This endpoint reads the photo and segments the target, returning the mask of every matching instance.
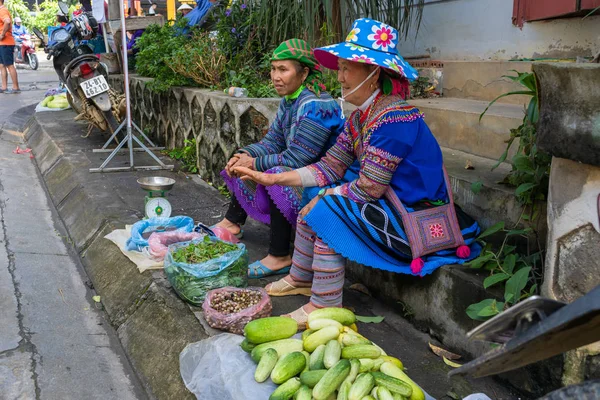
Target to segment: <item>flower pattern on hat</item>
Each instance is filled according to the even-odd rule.
[[[391,26],[379,21],[362,18],[355,21],[344,42],[316,49],[314,54],[324,67],[334,70],[338,69],[338,59],[341,58],[356,62],[361,62],[379,66],[395,72],[411,80],[417,79],[418,75],[417,71],[401,57],[397,50],[399,35],[397,30]]]
[[[396,47],[395,42],[397,35],[394,29],[388,25],[382,23],[380,26],[375,25],[371,28],[373,33],[368,36],[367,39],[374,42],[372,45],[374,49],[380,49],[383,51],[387,51]]]
[[[358,27],[354,26],[352,30],[349,33],[346,38],[346,42],[356,42],[358,39],[358,34],[359,34],[361,30]]]
[[[363,54],[360,55],[356,54],[352,54],[352,61],[366,63],[373,64],[375,63],[375,59]]]

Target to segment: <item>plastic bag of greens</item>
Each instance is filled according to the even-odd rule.
[[[140,251],[149,246],[148,239],[151,234],[155,232],[166,232],[170,231],[191,232],[194,228],[194,222],[192,218],[185,216],[176,216],[168,218],[160,217],[151,218],[139,221],[134,224],[131,229],[131,236],[126,245],[126,250]]]
[[[227,286],[240,287],[247,287],[248,255],[244,244],[234,244],[226,242],[214,237],[206,236],[202,239],[171,245],[165,257],[164,264],[165,272],[172,286],[181,298],[197,306],[201,306],[206,294],[210,290]]]

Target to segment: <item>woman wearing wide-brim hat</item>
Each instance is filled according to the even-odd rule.
[[[336,143],[319,162],[297,170],[271,175],[240,168],[236,172],[264,185],[303,186],[310,201],[299,213],[292,267],[288,276],[267,286],[270,295],[304,294],[312,297],[308,304],[290,314],[301,326],[305,325],[308,314],[316,308],[341,306],[346,258],[366,266],[404,274],[423,276],[446,264],[462,263],[477,256],[482,248],[474,241],[479,231],[478,224],[454,205],[439,145],[424,121],[420,111],[406,102],[409,90],[409,79],[417,79],[417,73],[397,52],[398,31],[391,26],[370,19],[358,19],[344,42],[315,50],[315,57],[324,67],[338,71],[338,80],[342,87],[342,99],[358,107],[349,117]]]

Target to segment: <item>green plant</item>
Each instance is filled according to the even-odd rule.
[[[536,273],[541,262],[541,252],[536,252],[530,255],[522,255],[517,252],[517,246],[511,243],[515,238],[524,237],[532,232],[532,228],[507,230],[504,222],[500,222],[484,231],[477,239],[483,244],[484,248],[480,256],[465,265],[475,269],[483,269],[489,271],[490,275],[483,281],[484,289],[503,283],[504,287],[504,302],[489,298],[469,306],[466,311],[467,315],[474,320],[485,320],[495,315],[519,301],[536,293],[538,285]],[[492,246],[482,239],[498,233],[504,234],[504,239],[499,249],[492,251]],[[529,285],[529,290],[524,289]]]
[[[22,21],[22,24],[28,28],[31,28],[36,25],[33,24],[34,18],[30,15],[30,11],[26,3],[22,0],[6,0],[5,4],[12,18],[20,17]]]
[[[504,302],[493,299],[486,299],[467,308],[466,312],[472,319],[481,320],[487,319],[536,292],[543,259],[543,250],[521,255],[517,250],[516,238],[522,237],[529,241],[536,233],[532,228],[520,229],[505,229],[505,222],[499,222],[482,233],[477,239],[485,246],[480,256],[466,264],[472,268],[488,270],[490,275],[484,280],[484,288],[504,284]],[[536,124],[539,118],[537,85],[534,73],[521,73],[515,70],[516,76],[504,76],[523,86],[524,90],[508,92],[497,97],[489,104],[480,116],[480,121],[493,103],[501,98],[513,95],[531,96],[521,126],[511,130],[506,149],[492,170],[506,160],[513,144],[518,140],[518,147],[511,161],[512,169],[503,182],[515,187],[515,196],[524,207],[520,218],[534,223],[538,218],[541,204],[547,195],[551,157],[538,149],[536,143]],[[483,239],[494,234],[504,234],[502,245],[496,250]],[[482,187],[481,182],[475,182],[471,187],[476,194]],[[525,290],[529,284],[529,289]]]
[[[193,85],[193,80],[176,72],[169,66],[169,62],[177,51],[190,43],[190,38],[180,33],[185,26],[185,20],[181,20],[173,25],[165,24],[164,26],[152,25],[146,29],[143,35],[137,39],[136,46],[139,50],[136,56],[136,71],[143,76],[154,78],[155,79],[147,84],[149,88],[159,92],[168,90],[172,86],[176,86]]]
[[[196,148],[196,143],[195,139],[191,140],[189,139],[184,139],[184,147],[180,148],[176,148],[165,151],[165,154],[174,159],[182,162],[186,170],[191,173],[197,173],[198,171],[197,165]]]
[[[226,58],[206,32],[196,31],[187,43],[173,52],[170,58],[166,60],[167,65],[176,73],[191,79],[202,87],[206,87],[210,88],[219,86],[224,78],[225,72]]]
[[[504,97],[514,95],[525,95],[531,97],[521,125],[515,129],[511,129],[506,149],[493,169],[497,168],[502,162],[506,161],[509,152],[513,144],[518,140],[518,146],[515,156],[511,159],[512,171],[505,177],[504,182],[516,187],[515,194],[518,200],[530,210],[530,214],[523,213],[523,218],[527,220],[535,220],[539,213],[539,202],[545,200],[548,188],[551,157],[546,153],[539,150],[535,142],[536,138],[536,124],[539,118],[538,97],[536,80],[533,72],[523,73],[513,71],[518,75],[514,76],[506,75],[505,77],[523,86],[525,90],[514,91],[503,94],[492,100],[480,116],[480,121],[491,106],[498,100]]]
[[[274,47],[283,41],[293,37],[305,39],[312,43],[318,42],[321,28],[324,22],[331,27],[337,41],[341,39],[347,34],[350,25],[355,19],[365,17],[372,18],[389,24],[399,29],[402,35],[407,36],[413,27],[419,28],[425,0],[385,0],[381,1],[371,0],[306,0],[302,1],[292,0],[252,0],[258,7],[257,25],[264,27],[260,40]]]
[[[428,97],[428,94],[432,85],[429,77],[424,76],[420,76],[411,83],[410,98],[419,98]]]

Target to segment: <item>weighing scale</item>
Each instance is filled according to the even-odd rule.
[[[163,177],[146,177],[136,180],[142,189],[149,193],[145,197],[145,218],[161,217],[166,218],[170,217],[172,210],[171,204],[166,197],[166,193],[173,188],[176,181],[174,179]]]

